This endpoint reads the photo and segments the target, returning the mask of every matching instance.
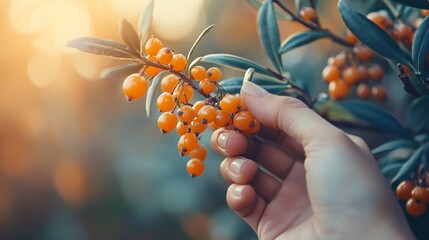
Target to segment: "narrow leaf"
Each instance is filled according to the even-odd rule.
[[[392,0],[399,3],[400,3],[404,5],[412,6],[413,7],[420,8],[429,9],[429,1],[425,0]]]
[[[143,10],[141,14],[140,15],[138,22],[138,33],[140,40],[140,51],[143,52],[144,47],[146,39],[147,39],[148,33],[152,20],[153,16],[154,2],[153,0],[149,0],[149,2]]]
[[[126,19],[122,19],[120,23],[120,31],[122,39],[124,42],[126,44],[133,50],[137,53],[139,52],[140,48],[140,43],[139,38],[136,32],[132,26]]]
[[[393,178],[399,171],[403,165],[402,163],[394,163],[396,164],[391,164],[386,166],[382,168],[381,167],[381,171],[386,178],[389,179]]]
[[[292,20],[292,18],[291,16],[276,9],[275,11],[276,15],[277,18],[281,20]],[[259,9],[262,5],[262,1],[258,0],[247,0],[247,1],[250,5],[256,9]]]
[[[159,73],[152,79],[152,82],[148,90],[147,96],[146,99],[145,108],[147,116],[148,117],[150,117],[151,113],[151,107],[155,92],[157,87],[163,76],[167,71],[163,71]]]
[[[379,146],[372,150],[372,152],[374,155],[384,153],[401,148],[414,148],[418,146],[419,145],[415,142],[411,140],[407,140],[401,139],[402,140],[397,140],[385,143]]]
[[[290,87],[288,84],[281,84],[273,82],[267,79],[256,77],[252,77],[252,82],[262,87],[272,94],[279,94],[283,92]],[[229,93],[236,94],[234,93],[239,93],[242,87],[243,81],[243,77],[239,76],[240,77],[235,77],[227,79],[221,81],[220,84],[224,89],[226,91]]]
[[[384,109],[377,105],[367,102],[356,100],[345,100],[337,103],[346,109],[358,118],[369,123],[373,127],[383,132],[388,133],[394,134],[404,138],[409,138],[408,132],[396,118],[391,114]]]
[[[124,64],[107,68],[102,71],[100,75],[100,78],[105,79],[115,78],[137,72],[141,69],[142,65],[137,63],[133,63],[129,64]]]
[[[281,57],[278,52],[280,45],[280,38],[277,21],[275,15],[274,6],[272,0],[265,0],[262,5],[259,11],[258,16],[258,23],[259,35],[261,39],[265,51],[271,60],[276,69],[280,72],[284,72]]]
[[[427,153],[427,148],[429,147],[429,143],[426,143],[426,144],[422,146],[414,152],[411,156],[403,165],[399,171],[392,180],[391,183],[392,187],[395,188],[399,185],[399,183],[408,178],[413,171],[418,167],[422,156],[425,153]]]
[[[215,25],[213,24],[207,27],[203,30],[195,41],[188,53],[187,56],[188,61],[190,59],[193,52],[198,44],[202,39]]]
[[[266,75],[274,77],[278,77],[266,68],[250,60],[237,56],[229,54],[209,54],[211,55],[206,55],[201,58],[200,61],[205,62],[209,62],[237,69],[245,71],[250,68],[254,68],[255,72]]]
[[[114,58],[125,59],[135,59],[133,56],[133,52],[125,45],[112,40],[99,38],[87,37],[84,37],[72,40],[67,43],[67,46],[86,52],[99,55],[102,55]]]
[[[327,32],[316,31],[310,30],[309,31],[299,32],[301,33],[294,34],[287,38],[282,44],[279,50],[279,53],[282,54],[287,52],[293,49],[304,45],[312,42],[319,39],[330,36]]]
[[[339,11],[346,25],[355,36],[363,43],[369,47],[378,54],[395,62],[396,63],[400,63],[406,65],[414,70],[414,66],[411,64],[411,60],[409,56],[404,52],[401,49],[394,39],[391,37],[382,29],[363,15],[355,11],[347,5],[346,0],[340,0],[338,5]]]
[[[428,54],[429,46],[429,17],[426,17],[420,26],[415,33],[415,35],[412,47],[412,56],[413,62],[416,67],[418,72],[425,73],[427,73],[428,69],[425,69],[426,61],[426,55]]]
[[[425,129],[429,129],[429,96],[426,95],[415,100],[411,103],[408,113],[408,120],[409,126],[413,129],[415,133],[418,133]]]
[[[401,163],[402,164],[409,158],[407,157],[402,157],[390,156],[386,156],[380,159],[379,159],[378,163],[381,169],[389,165]]]

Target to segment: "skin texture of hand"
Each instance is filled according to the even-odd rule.
[[[303,239],[307,240],[312,239],[414,239],[401,210],[386,180],[379,170],[376,162],[366,144],[359,138],[348,135],[323,119],[297,99],[272,95],[253,83],[248,82],[243,85],[241,95],[244,103],[263,126],[259,135],[260,139],[245,136],[232,130],[219,129],[212,135],[212,148],[227,157],[221,164],[221,173],[226,180],[231,183],[226,196],[228,205],[245,221],[251,226],[260,239]],[[261,167],[269,171],[271,175],[260,169]]]

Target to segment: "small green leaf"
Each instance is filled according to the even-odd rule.
[[[381,171],[386,178],[389,179],[393,178],[399,171],[403,165],[403,163],[396,163],[394,164],[390,164],[382,168],[381,167]]]
[[[399,3],[406,5],[418,8],[429,9],[429,1],[425,0],[392,0]]]
[[[408,178],[413,171],[416,170],[420,163],[422,158],[423,154],[427,154],[429,146],[429,143],[425,143],[427,144],[423,145],[415,151],[414,152],[408,160],[404,163],[399,171],[392,180],[391,183],[392,187],[395,188],[399,185],[399,183]]]
[[[258,23],[259,35],[261,39],[265,51],[271,60],[278,72],[284,72],[281,57],[278,52],[280,45],[280,36],[277,21],[275,15],[274,6],[272,0],[265,0],[262,4],[258,14]]]
[[[152,80],[152,82],[148,90],[147,96],[146,99],[145,108],[147,116],[148,117],[150,117],[151,113],[151,106],[154,96],[156,89],[164,74],[168,72],[169,71],[165,70],[157,74]]]
[[[393,38],[389,36],[386,32],[364,16],[362,14],[355,11],[347,5],[346,0],[340,0],[338,5],[339,11],[346,25],[355,36],[363,43],[369,47],[378,54],[395,62],[396,63],[400,63],[406,65],[412,69],[415,70],[410,58],[406,53],[402,51],[400,47]]]
[[[250,68],[254,68],[255,72],[266,75],[274,77],[278,77],[266,68],[250,60],[237,56],[229,54],[210,54],[203,56],[200,60],[200,61],[214,63],[232,68],[238,69],[244,71],[245,71]]]
[[[429,70],[425,67],[426,63],[426,55],[428,54],[429,48],[429,17],[426,17],[420,26],[415,33],[415,35],[412,47],[412,56],[413,62],[416,67],[418,72],[422,73],[425,77]]]
[[[276,17],[281,20],[292,20],[292,17],[289,15],[285,13],[281,12],[277,10],[275,10],[276,14]],[[262,1],[258,0],[247,0],[247,1],[250,5],[256,9],[259,9],[262,5]]]
[[[389,165],[401,163],[401,165],[407,160],[407,156],[406,158],[402,157],[390,156],[386,156],[378,160],[378,165],[379,163],[380,168],[383,168]]]
[[[124,43],[128,45],[130,49],[134,50],[137,53],[139,53],[140,47],[140,43],[139,38],[136,32],[132,26],[126,19],[122,19],[120,23],[120,31],[122,39],[124,42]]]
[[[375,155],[388,152],[401,148],[415,148],[419,145],[417,143],[411,140],[403,139],[399,140],[396,140],[385,143],[379,146],[372,150],[372,153]]]
[[[100,78],[105,79],[116,78],[121,76],[130,75],[131,73],[135,73],[139,71],[141,69],[142,65],[143,64],[134,63],[130,63],[132,64],[124,64],[111,67],[104,69],[100,74]]]
[[[252,77],[252,82],[262,87],[272,94],[279,94],[283,92],[290,87],[288,84],[281,83],[275,83],[267,79],[255,77]],[[239,76],[240,77],[235,77],[227,79],[221,81],[220,84],[224,89],[227,92],[232,94],[239,93],[241,89],[243,82],[243,77]]]
[[[86,52],[94,54],[106,56],[119,59],[126,59],[130,60],[135,59],[134,54],[129,48],[129,47],[121,43],[112,40],[100,38],[86,37],[76,39],[72,40],[67,43],[67,46]]]
[[[190,59],[193,52],[198,44],[202,39],[215,25],[213,24],[207,27],[203,30],[195,41],[191,48],[190,49],[187,55],[187,59],[189,60]]]
[[[306,31],[294,34],[287,38],[282,44],[279,50],[279,54],[282,54],[287,52],[293,49],[307,44],[319,39],[330,36],[327,32],[322,31],[318,31],[308,30],[310,31]]]
[[[356,118],[356,117],[335,101],[329,100],[331,101],[319,101],[314,105],[314,109],[315,109],[317,113],[328,119],[332,121],[349,123],[355,125],[362,125],[365,123],[360,120]]]
[[[143,52],[146,39],[147,39],[148,33],[152,20],[153,16],[154,2],[153,0],[149,0],[149,2],[143,10],[139,17],[138,24],[138,33],[140,40],[140,52]]]
[[[408,122],[411,129],[416,133],[418,133],[422,131],[422,130],[429,129],[429,96],[426,95],[415,100],[411,103],[408,113]]]
[[[337,103],[358,118],[369,123],[373,127],[383,132],[397,135],[404,138],[409,138],[408,132],[398,120],[391,114],[384,109],[377,105],[367,102],[356,100],[345,100]]]

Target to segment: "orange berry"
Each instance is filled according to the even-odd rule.
[[[406,210],[409,215],[415,217],[419,217],[423,215],[425,213],[426,209],[426,202],[423,202],[416,199],[411,198],[407,200],[406,206]]]
[[[240,130],[245,131],[250,129],[251,127],[251,123],[253,122],[254,118],[254,116],[248,111],[243,111],[236,114],[235,115],[233,119],[233,121],[234,127]]]
[[[429,16],[429,9],[422,9],[421,12],[422,17],[424,17]]]
[[[347,43],[348,42],[353,45],[354,45],[359,41],[356,36],[347,29],[345,35]]]
[[[153,36],[152,37],[148,39],[145,45],[145,50],[148,55],[153,56],[157,55],[158,51],[163,47],[163,45],[162,41],[157,38],[158,37]]]
[[[238,111],[242,110],[241,98],[237,95],[226,94],[222,99],[219,104],[222,110],[226,111],[228,113],[235,113]]]
[[[222,75],[222,73],[220,69],[216,67],[212,67],[208,69],[206,75],[207,73],[207,76],[208,80],[213,81],[217,81],[221,79]]]
[[[195,111],[194,110],[191,106],[187,105],[182,105],[177,111],[177,115],[180,121],[184,123],[186,125],[190,123],[194,118],[196,115]]]
[[[316,13],[316,12],[313,8],[309,7],[305,7],[301,9],[299,13],[300,13],[300,17],[305,21],[311,22],[315,20],[317,16]]]
[[[383,101],[387,99],[387,90],[382,86],[373,86],[371,89],[371,93],[374,98],[379,101]]]
[[[216,116],[214,122],[214,124],[218,127],[226,127],[232,125],[232,122],[230,114],[223,110],[217,110],[216,112]]]
[[[201,81],[207,78],[207,74],[206,69],[202,66],[194,66],[191,70],[191,76],[194,80],[199,81]]]
[[[206,105],[205,101],[198,101],[194,103],[193,106],[192,106],[195,112],[198,113],[201,108]]]
[[[123,92],[127,100],[130,101],[141,97],[145,95],[147,91],[148,87],[148,82],[144,77],[139,74],[135,73],[128,76],[124,81],[122,87]]]
[[[192,100],[194,93],[193,88],[188,84],[182,84],[175,88],[175,89],[173,92],[173,98],[174,98],[176,102],[182,103],[186,103]]]
[[[180,136],[184,135],[184,134],[189,132],[189,126],[184,124],[184,123],[179,121],[176,126],[176,130],[177,132]]]
[[[175,128],[177,123],[177,119],[176,115],[170,112],[164,112],[158,119],[158,127],[161,131],[164,134],[169,132]]]
[[[169,75],[164,76],[161,81],[160,85],[163,92],[169,92],[171,93],[175,88],[179,82],[180,81],[178,77],[177,76],[173,74],[169,74]]]
[[[363,65],[359,65],[357,68],[358,71],[359,81],[367,81],[369,77],[368,71],[367,67]]]
[[[196,177],[202,175],[204,171],[204,165],[203,161],[195,158],[193,158],[187,162],[187,171],[190,175],[192,177]]]
[[[179,153],[183,156],[188,154],[195,149],[198,145],[198,137],[193,133],[184,133],[179,140],[178,145],[178,149]]]
[[[333,81],[329,83],[329,94],[332,99],[337,100],[343,99],[347,97],[349,94],[349,88],[348,84],[341,80],[336,80],[338,81]]]
[[[176,103],[173,98],[172,94],[168,92],[163,92],[157,99],[157,106],[160,112],[163,112],[172,111],[176,105]]]
[[[365,46],[355,46],[353,49],[353,51],[356,55],[358,59],[362,62],[364,62],[368,61],[374,57],[374,52],[369,48]]]
[[[402,65],[403,67],[404,72],[409,75],[412,74],[412,70],[408,67],[404,65]]]
[[[393,31],[393,36],[398,40],[402,40],[411,38],[413,34],[413,31],[411,27],[403,23],[399,23],[395,25]]]
[[[356,67],[350,66],[344,69],[342,73],[342,77],[345,82],[350,85],[353,85],[359,78],[359,73]]]
[[[368,72],[370,79],[377,80],[381,80],[384,76],[385,73],[383,68],[379,65],[377,64],[375,65],[374,65],[368,69]]]
[[[357,94],[360,99],[365,100],[369,99],[371,95],[370,87],[365,83],[361,83],[357,86],[356,90]]]
[[[198,145],[198,147],[191,152],[190,153],[190,157],[193,158],[200,159],[198,160],[204,161],[207,157],[208,153],[206,148],[202,145]]]
[[[411,197],[411,193],[414,187],[414,185],[412,182],[408,181],[403,181],[397,186],[396,191],[396,196],[399,200],[403,201],[407,201]]]
[[[195,118],[190,124],[190,131],[196,134],[197,134],[201,133],[205,131],[207,127],[207,124],[205,124],[197,118]]]
[[[216,84],[215,84],[211,81],[207,80],[203,80],[199,82],[199,87],[204,94],[209,94],[215,92],[217,88]]]
[[[325,67],[322,72],[322,76],[327,82],[334,81],[338,80],[340,76],[340,72],[337,66],[329,65]]]
[[[422,202],[427,202],[428,200],[428,193],[425,188],[418,186],[417,186],[413,188],[411,192],[411,198],[418,200]]]
[[[217,114],[215,107],[214,107],[210,105],[206,105],[201,108],[198,113],[198,118],[202,123],[206,124],[210,123],[214,121],[216,117],[216,112]]]
[[[173,53],[169,48],[165,48],[165,47],[159,50],[156,56],[158,63],[163,64],[161,65],[166,65],[170,64],[171,61],[173,57]]]
[[[172,59],[170,63],[170,65],[174,71],[180,72],[184,70],[185,69],[187,64],[187,60],[185,56],[182,54],[175,54]]]
[[[259,132],[260,128],[261,128],[260,123],[257,119],[254,119],[252,123],[250,124],[251,126],[251,128],[245,131],[241,131],[245,134],[255,134]]]
[[[152,77],[156,75],[160,72],[162,71],[162,69],[151,66],[148,66],[145,70],[145,74],[149,76],[150,77]],[[149,55],[148,57],[147,55],[147,59],[151,61],[151,62],[155,62],[155,63],[157,62],[157,58],[154,56]]]
[[[372,12],[368,14],[367,13],[367,18],[373,22],[377,25],[384,30],[386,30],[392,23],[392,21],[388,18],[382,14],[378,12]]]
[[[347,58],[346,54],[342,53],[339,54],[334,57],[330,57],[328,60],[328,65],[332,65],[338,67],[339,67],[346,63],[347,59]]]

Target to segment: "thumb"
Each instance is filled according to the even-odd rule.
[[[293,138],[305,148],[309,143],[326,143],[326,141],[335,139],[336,134],[344,134],[342,131],[332,125],[321,117],[299,100],[295,98],[284,96],[279,96],[271,94],[261,87],[251,82],[247,81],[243,85],[241,92],[242,99],[247,108],[251,111],[255,118],[259,120],[261,124],[267,127],[281,130]]]

